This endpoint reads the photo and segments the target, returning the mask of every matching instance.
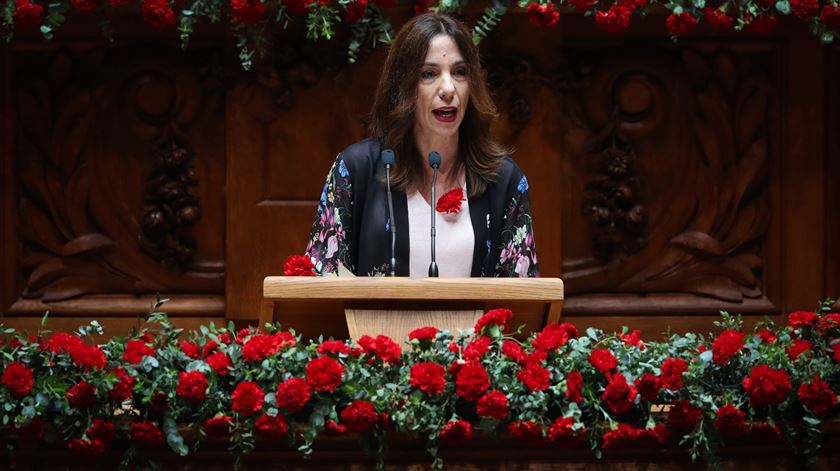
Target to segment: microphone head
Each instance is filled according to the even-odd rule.
[[[428,159],[429,161],[429,165],[433,168],[438,168],[441,164],[442,160],[440,155],[437,151],[433,151],[429,153]]]
[[[384,166],[388,167],[393,165],[395,161],[395,156],[394,152],[390,149],[383,149],[381,152],[381,158]]]

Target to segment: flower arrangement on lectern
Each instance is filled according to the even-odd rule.
[[[415,15],[431,10],[454,13],[460,12],[468,6],[468,0],[315,0],[38,0],[6,0],[0,7],[6,39],[10,41],[15,29],[38,28],[46,39],[51,39],[70,11],[79,14],[100,14],[102,31],[110,40],[113,33],[107,18],[115,9],[138,9],[149,28],[178,31],[183,48],[187,47],[194,29],[202,22],[228,21],[236,38],[243,67],[249,69],[255,52],[261,52],[272,40],[272,23],[283,29],[292,24],[303,24],[308,39],[331,39],[341,27],[348,29],[352,37],[348,45],[348,59],[352,62],[363,48],[390,43],[394,35],[391,23],[392,9],[400,4]],[[840,36],[840,3],[835,0],[665,0],[496,0],[487,2],[480,19],[473,26],[473,39],[477,43],[491,31],[507,12],[517,6],[527,13],[530,23],[538,27],[553,27],[560,21],[560,11],[579,11],[594,18],[595,24],[604,31],[615,33],[628,29],[632,17],[644,16],[652,11],[666,12],[664,23],[668,33],[673,37],[689,34],[705,24],[712,30],[725,32],[739,30],[767,33],[773,30],[781,17],[791,17],[806,24],[821,41],[829,43]]]
[[[442,466],[441,449],[456,447],[480,433],[537,447],[591,449],[596,456],[621,448],[687,447],[692,457],[715,464],[720,447],[746,442],[788,444],[813,461],[821,442],[821,423],[835,413],[840,382],[840,314],[830,312],[830,300],[814,312],[792,312],[782,327],[765,321],[746,332],[739,318],[723,313],[716,335],[674,334],[659,342],[643,341],[637,330],[611,334],[590,328],[582,332],[570,323],[554,323],[524,338],[511,330],[512,313],[502,308],[487,312],[466,332],[454,333],[427,326],[410,332],[407,352],[387,336],[363,336],[357,343],[335,340],[306,341],[274,324],[238,330],[211,324],[189,333],[175,327],[159,309],[162,301],[155,306],[145,326],[128,336],[97,344],[92,336],[103,332],[95,320],[71,333],[40,330],[32,337],[4,328],[0,353],[0,414],[7,441],[40,440],[87,455],[102,454],[116,438],[130,439],[126,457],[137,458],[144,449],[167,446],[182,456],[199,449],[207,441],[228,441],[233,454],[247,453],[264,442],[281,442],[311,454],[314,441],[323,434],[353,434],[382,464],[384,444],[391,431],[410,432],[426,445],[435,466]]]

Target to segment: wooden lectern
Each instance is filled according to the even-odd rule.
[[[283,322],[283,304],[299,306],[308,303],[337,302],[342,304],[350,338],[356,340],[363,335],[386,335],[401,343],[410,331],[418,327],[431,326],[449,330],[454,334],[472,326],[485,310],[500,307],[510,307],[516,312],[515,306],[533,305],[544,310],[543,325],[560,320],[563,297],[563,281],[558,278],[426,278],[390,277],[291,277],[274,276],[265,278],[263,287],[264,299],[260,314],[260,325],[274,321],[276,311],[279,321]]]

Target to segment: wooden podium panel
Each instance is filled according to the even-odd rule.
[[[344,319],[349,337],[356,340],[363,335],[384,334],[400,342],[414,327],[433,326],[455,332],[471,327],[485,310],[500,307],[511,308],[516,315],[512,325],[526,324],[526,330],[536,330],[546,324],[559,321],[563,298],[563,282],[558,278],[409,278],[361,277],[353,278],[331,277],[278,277],[265,277],[263,289],[264,300],[260,315],[260,325],[277,319],[286,327],[300,325],[300,316],[319,316],[318,325],[335,328],[338,319]],[[321,327],[321,332],[302,332],[306,337],[325,333]]]

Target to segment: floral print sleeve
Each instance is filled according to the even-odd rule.
[[[343,158],[339,154],[329,173],[321,195],[306,252],[315,266],[316,272],[320,275],[337,274],[339,264],[343,264],[346,268],[355,273],[355,268],[352,263],[350,247],[353,204],[353,189],[351,177]]]
[[[505,214],[501,234],[500,245],[502,249],[495,270],[496,276],[506,277],[538,277],[539,273],[530,210],[530,203],[528,193],[528,181],[523,174],[505,210]]]

